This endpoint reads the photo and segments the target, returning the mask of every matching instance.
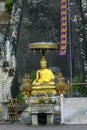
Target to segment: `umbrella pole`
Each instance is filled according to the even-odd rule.
[[[45,56],[45,51],[46,50],[42,49],[42,56]]]

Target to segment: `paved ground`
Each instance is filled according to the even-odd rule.
[[[87,130],[87,124],[72,125],[60,125],[46,126],[48,125],[44,126],[30,126],[25,124],[21,124],[18,122],[14,122],[16,123],[8,124],[0,124],[0,130]]]

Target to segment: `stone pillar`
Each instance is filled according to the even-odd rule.
[[[32,125],[38,125],[38,114],[32,114]]]
[[[47,114],[47,124],[51,125],[52,123],[53,125],[53,114]]]

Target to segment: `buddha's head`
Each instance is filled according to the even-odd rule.
[[[45,69],[47,66],[47,62],[44,56],[43,56],[40,62],[40,65],[42,69]]]

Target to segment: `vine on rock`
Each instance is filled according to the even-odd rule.
[[[8,11],[11,11],[12,9],[12,5],[13,7],[14,0],[5,0],[5,6]]]

